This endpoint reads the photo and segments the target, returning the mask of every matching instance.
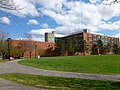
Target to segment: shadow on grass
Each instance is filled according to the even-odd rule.
[[[111,83],[111,86],[115,86],[120,87],[120,82],[115,82]]]

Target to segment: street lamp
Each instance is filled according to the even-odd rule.
[[[11,38],[7,38],[8,46],[8,50],[9,62],[10,60],[10,42]]]
[[[36,53],[37,45],[35,45],[35,59],[36,57]]]

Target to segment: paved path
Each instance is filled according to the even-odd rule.
[[[13,73],[18,73],[31,74],[38,75],[53,76],[61,77],[74,78],[89,79],[93,80],[97,80],[112,81],[116,81],[120,82],[120,75],[110,75],[96,74],[79,73],[67,72],[63,72],[55,71],[40,69],[26,66],[22,65],[21,65],[17,63],[19,60],[15,60],[11,61],[2,63],[0,63],[0,74]],[[20,90],[22,89],[17,89]],[[37,89],[32,89],[35,90]],[[6,88],[5,90],[7,90]],[[16,88],[15,90],[17,90]]]

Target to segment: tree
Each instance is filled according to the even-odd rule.
[[[27,48],[26,41],[23,41],[19,43],[18,44],[17,46],[22,49],[22,56],[24,56],[24,54],[27,50]]]
[[[85,56],[85,53],[89,51],[89,46],[86,40],[82,40],[80,45],[77,51],[80,52],[84,53]]]
[[[112,45],[110,43],[106,43],[108,44],[103,46],[104,50],[104,54],[109,54],[112,50]]]
[[[0,8],[11,10],[16,10],[17,11],[22,9],[24,8],[19,8],[19,6],[15,5],[14,1],[12,0],[0,0]]]
[[[34,51],[35,45],[33,42],[34,41],[29,40],[27,41],[26,42],[26,46],[29,53],[31,59],[32,50],[33,51]]]
[[[32,42],[34,41],[28,40],[24,41],[23,40],[20,44],[19,42],[19,46],[22,48],[23,52],[24,55],[25,52],[29,52],[29,56],[31,59],[31,55],[34,50],[35,46],[36,45]]]
[[[106,5],[111,5],[116,3],[120,3],[120,1],[118,0],[113,0],[109,3],[102,3]],[[105,0],[101,0],[103,1]]]
[[[68,53],[68,55],[73,55],[74,54],[76,50],[76,46],[77,42],[76,39],[75,39],[71,37],[72,38],[68,37],[66,38],[65,39],[65,49]]]
[[[103,50],[104,52],[103,44],[102,40],[98,39],[100,40],[97,40],[97,50],[98,54],[103,54],[104,53]]]
[[[113,44],[113,52],[114,54],[118,54],[119,52],[119,48],[118,44]]]
[[[120,3],[120,0],[93,0],[95,4],[99,4],[110,5],[118,3]]]
[[[7,35],[8,37],[8,33],[2,30],[0,30],[0,52],[1,52],[3,57],[1,58],[4,59],[5,59],[5,55],[6,55],[8,51],[7,48],[8,48],[7,45],[8,45],[6,41]]]
[[[37,50],[39,56],[43,55],[45,52],[46,51],[40,48]]]
[[[65,43],[63,39],[62,38],[60,39],[56,42],[56,47],[54,51],[56,54],[61,55],[62,55],[65,49]]]
[[[67,37],[66,38],[62,38],[60,39],[56,42],[56,46],[55,51],[61,55],[67,53],[69,55],[73,55],[76,51],[77,45],[76,47],[77,41],[77,40],[73,38]]]
[[[13,58],[20,58],[21,57],[23,52],[22,48],[21,48],[17,46],[15,47],[13,46],[10,47],[11,51],[11,55],[15,57]]]
[[[23,51],[23,55],[25,52],[29,52],[29,55],[31,59],[31,55],[35,48],[35,45],[32,39],[32,35],[28,33],[24,33],[24,38],[25,36],[26,40],[21,42],[21,43],[18,44],[20,48],[21,47]]]
[[[2,54],[2,59],[5,59],[5,57],[8,53],[8,46],[7,48],[8,43],[5,41],[1,41],[0,39],[0,51]]]

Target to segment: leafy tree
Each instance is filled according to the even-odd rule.
[[[97,50],[98,54],[103,54],[104,53],[104,49],[102,40],[98,39],[100,40],[97,40]]]
[[[49,47],[51,48],[47,48],[44,52],[44,55],[47,56],[53,56],[54,52],[53,47]]]
[[[6,45],[8,45],[6,41],[0,41],[0,51],[2,54],[2,59],[5,59],[5,57],[8,53],[8,46]]]
[[[103,46],[104,50],[104,54],[110,53],[110,52],[112,48],[112,46],[109,42],[108,44]]]
[[[45,54],[45,50],[44,50],[40,48],[37,50],[39,56],[40,54],[40,56],[44,54]]]
[[[65,42],[62,38],[60,39],[56,42],[56,47],[54,51],[55,51],[55,53],[59,54],[57,55],[62,55],[65,50]]]
[[[75,53],[76,49],[76,43],[77,43],[76,39],[72,38],[71,40],[70,37],[66,37],[68,38],[65,38],[65,48],[68,53],[68,55],[73,55]]]
[[[69,55],[73,55],[76,51],[76,46],[77,48],[76,43],[77,43],[76,39],[72,38],[72,39],[69,37],[65,37],[67,38],[63,38],[59,39],[56,43],[56,46],[55,51],[61,55],[65,53],[66,51],[68,54]]]
[[[8,35],[8,33],[2,30],[0,30],[0,52],[1,52],[3,57],[1,58],[5,59],[5,55],[7,54],[8,50],[7,44],[8,45],[6,41],[6,39]]]
[[[22,48],[18,47],[19,46],[16,47],[12,46],[10,47],[11,51],[11,55],[15,57],[19,57],[20,58],[21,57],[23,52]]]
[[[113,44],[113,52],[114,54],[118,54],[119,52],[119,48],[118,44]]]
[[[89,46],[86,40],[82,40],[80,45],[77,51],[80,52],[84,52],[82,53],[86,54],[84,53],[89,51]]]
[[[98,49],[97,45],[92,45],[92,50],[91,50],[93,55],[99,54],[98,53]]]

